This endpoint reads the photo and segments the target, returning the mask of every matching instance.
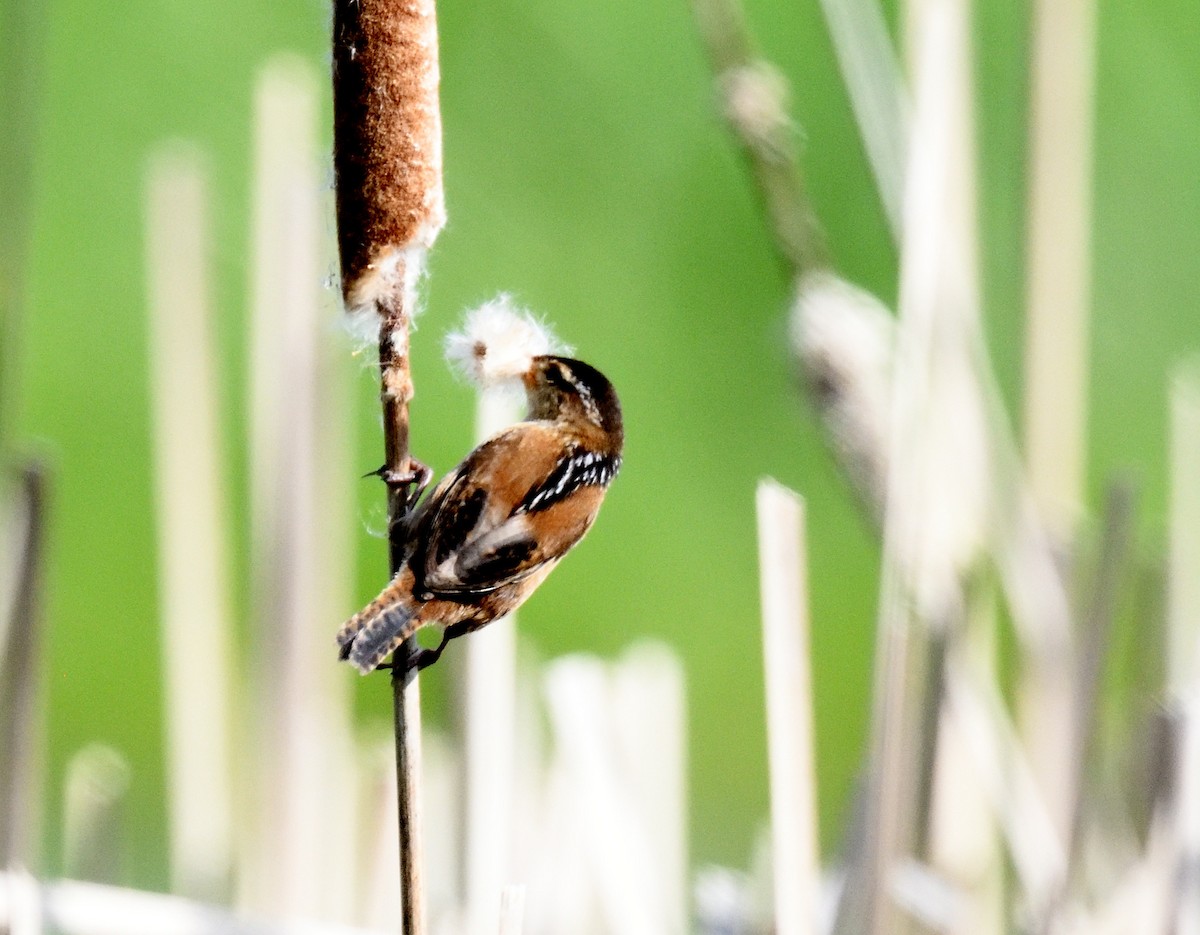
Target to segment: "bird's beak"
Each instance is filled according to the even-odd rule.
[[[535,389],[538,381],[538,375],[543,368],[542,358],[535,358],[532,362],[528,370],[523,373],[521,377],[524,386],[526,390],[531,391]]]

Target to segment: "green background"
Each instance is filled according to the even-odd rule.
[[[441,365],[440,340],[466,307],[505,289],[550,319],[564,338],[609,375],[622,394],[629,431],[625,467],[593,534],[522,612],[522,631],[548,656],[582,649],[610,656],[641,635],[665,638],[683,655],[689,685],[692,861],[746,865],[767,804],[753,504],[754,481],[771,474],[808,496],[822,842],[835,847],[864,739],[878,557],[871,533],[833,469],[808,408],[796,390],[783,342],[788,280],[775,261],[746,172],[714,112],[709,76],[685,0],[515,0],[440,4],[448,225],[433,256],[427,311],[414,340],[413,450],[440,471],[452,466],[471,444],[472,396]],[[34,103],[30,179],[5,163],[6,204],[28,195],[27,301],[16,344],[16,425],[22,446],[46,453],[55,471],[46,610],[46,871],[57,867],[62,767],[84,742],[103,739],[132,759],[133,881],[165,885],[163,782],[142,234],[142,182],[147,153],[166,137],[191,138],[209,154],[226,456],[238,504],[245,501],[243,426],[252,93],[257,71],[270,54],[289,49],[326,71],[329,7],[315,0],[247,4],[221,0],[52,0],[33,18],[31,65],[4,94]],[[1113,470],[1131,465],[1145,487],[1145,531],[1157,530],[1164,502],[1165,370],[1198,342],[1193,305],[1200,241],[1200,38],[1193,0],[1103,3],[1099,34],[1089,486],[1094,497]],[[790,77],[812,195],[841,273],[892,301],[897,264],[816,1],[759,2],[748,9],[765,53]],[[1011,403],[1019,397],[1027,18],[1025,6],[987,0],[975,12],[987,325],[998,373]],[[380,492],[363,482],[358,594],[366,599],[380,583],[383,544],[365,533]],[[370,374],[362,373],[355,412],[363,470],[379,463],[378,421]],[[384,686],[362,688],[358,708],[364,721],[387,714]],[[232,518],[244,546],[245,509]]]

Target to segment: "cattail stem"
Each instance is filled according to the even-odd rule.
[[[390,566],[393,575],[403,561],[402,527],[407,514],[411,484],[396,482],[415,477],[409,451],[409,404],[414,392],[409,367],[409,328],[416,309],[416,284],[426,252],[444,223],[436,18],[434,0],[337,0],[334,5],[333,44],[334,143],[338,235],[344,300],[350,310],[377,314],[386,471],[390,481],[388,499]],[[393,719],[396,739],[403,932],[418,935],[423,931],[420,891],[417,778],[420,767],[420,712],[418,683],[399,667],[393,669]],[[409,642],[398,650],[397,657],[405,660],[414,647]]]
[[[419,825],[419,778],[421,766],[421,716],[419,686],[414,673],[408,673],[402,665],[395,665],[392,670],[393,723],[396,745],[397,795],[403,935],[421,935],[424,929],[422,912]],[[410,471],[408,406],[413,392],[409,366],[409,340],[410,308],[407,295],[401,294],[396,302],[380,302],[381,321],[379,344],[385,454],[385,469],[396,477]],[[403,562],[403,544],[398,529],[406,518],[408,505],[408,486],[388,485],[389,569],[393,576]],[[395,654],[399,660],[407,659],[415,649],[415,639],[408,639]]]

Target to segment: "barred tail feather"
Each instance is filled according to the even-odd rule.
[[[348,643],[343,645],[343,653],[362,674],[373,672],[385,658],[416,632],[422,623],[410,607],[402,604],[388,607],[361,626]]]
[[[339,659],[345,660],[349,657],[352,645],[359,632],[380,616],[407,603],[406,598],[408,582],[398,576],[373,600],[347,621],[337,634],[336,641],[339,648]]]
[[[357,613],[346,622],[337,634],[336,641],[339,648],[339,659],[344,660],[348,658],[354,639],[363,628],[373,619],[384,611],[384,606],[380,601],[376,600]]]

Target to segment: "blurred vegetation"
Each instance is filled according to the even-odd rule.
[[[835,846],[864,741],[878,564],[870,532],[833,468],[793,380],[783,342],[788,282],[776,263],[745,172],[713,111],[710,81],[685,0],[616,0],[598,5],[524,0],[503,4],[442,4],[441,18],[448,226],[435,250],[426,311],[414,340],[413,451],[441,472],[452,466],[472,442],[473,397],[442,366],[439,342],[464,309],[504,288],[541,313],[622,391],[629,433],[626,466],[595,531],[522,613],[522,633],[547,656],[583,649],[609,655],[642,634],[666,638],[685,658],[690,696],[693,861],[745,865],[767,802],[752,495],[754,479],[769,473],[808,496],[823,844]],[[209,152],[225,449],[238,543],[246,542],[244,428],[251,100],[256,70],[270,53],[288,49],[326,69],[328,7],[316,0],[278,0],[274,3],[50,0],[28,35],[32,71],[2,94],[32,95],[32,106],[14,109],[33,145],[28,183],[5,157],[5,196],[28,192],[27,297],[14,348],[17,435],[50,455],[54,470],[48,578],[46,871],[58,867],[58,802],[66,758],[91,740],[107,741],[132,759],[133,882],[161,887],[165,849],[142,231],[142,181],[147,151],[165,137],[189,137]],[[1200,40],[1192,0],[1158,0],[1150,5],[1102,5],[1100,26],[1090,484],[1096,493],[1115,468],[1132,465],[1143,484],[1146,522],[1159,525],[1164,501],[1165,368],[1199,341],[1192,307],[1200,242]],[[748,12],[767,54],[789,77],[811,191],[841,273],[892,301],[896,261],[817,4],[756,1]],[[987,320],[996,367],[1011,403],[1020,389],[1026,10],[983,0],[976,11]],[[380,489],[362,480],[358,594],[372,595],[384,575]],[[373,373],[363,366],[355,412],[364,472],[380,461]],[[361,720],[388,716],[386,679],[360,685]],[[442,672],[427,680],[437,702]]]

